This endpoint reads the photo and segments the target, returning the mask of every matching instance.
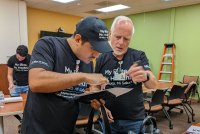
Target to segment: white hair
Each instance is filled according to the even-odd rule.
[[[119,22],[124,22],[122,21],[127,22],[128,22],[132,24],[132,29],[133,27],[132,31],[132,35],[133,35],[135,31],[134,26],[132,21],[129,17],[125,16],[117,16],[114,20],[111,26],[111,30],[110,28],[111,32],[114,31],[114,30],[116,26]]]

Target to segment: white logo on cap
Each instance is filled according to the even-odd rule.
[[[107,40],[108,36],[108,31],[106,30],[100,30],[99,33],[99,39],[105,39],[106,38]]]

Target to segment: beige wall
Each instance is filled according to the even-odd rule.
[[[28,28],[28,41],[29,53],[31,53],[34,46],[36,42],[39,38],[39,34],[41,30],[47,31],[51,31],[56,32],[59,27],[62,27],[66,33],[73,33],[75,30],[75,26],[77,22],[82,18],[80,17],[69,15],[52,12],[36,9],[32,8],[28,8],[27,10]]]

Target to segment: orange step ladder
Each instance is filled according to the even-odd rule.
[[[164,44],[164,50],[163,50],[161,62],[159,71],[158,80],[160,82],[173,82],[174,80],[174,71],[175,67],[174,65],[175,61],[174,63],[175,57],[175,44],[173,43],[166,44],[168,43]]]

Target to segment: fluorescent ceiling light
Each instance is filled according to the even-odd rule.
[[[124,9],[130,8],[130,7],[120,4],[112,6],[111,6],[98,9],[96,9],[96,11],[103,12],[110,12]]]
[[[74,1],[78,1],[76,0],[51,0],[54,1],[62,3],[69,3]]]

